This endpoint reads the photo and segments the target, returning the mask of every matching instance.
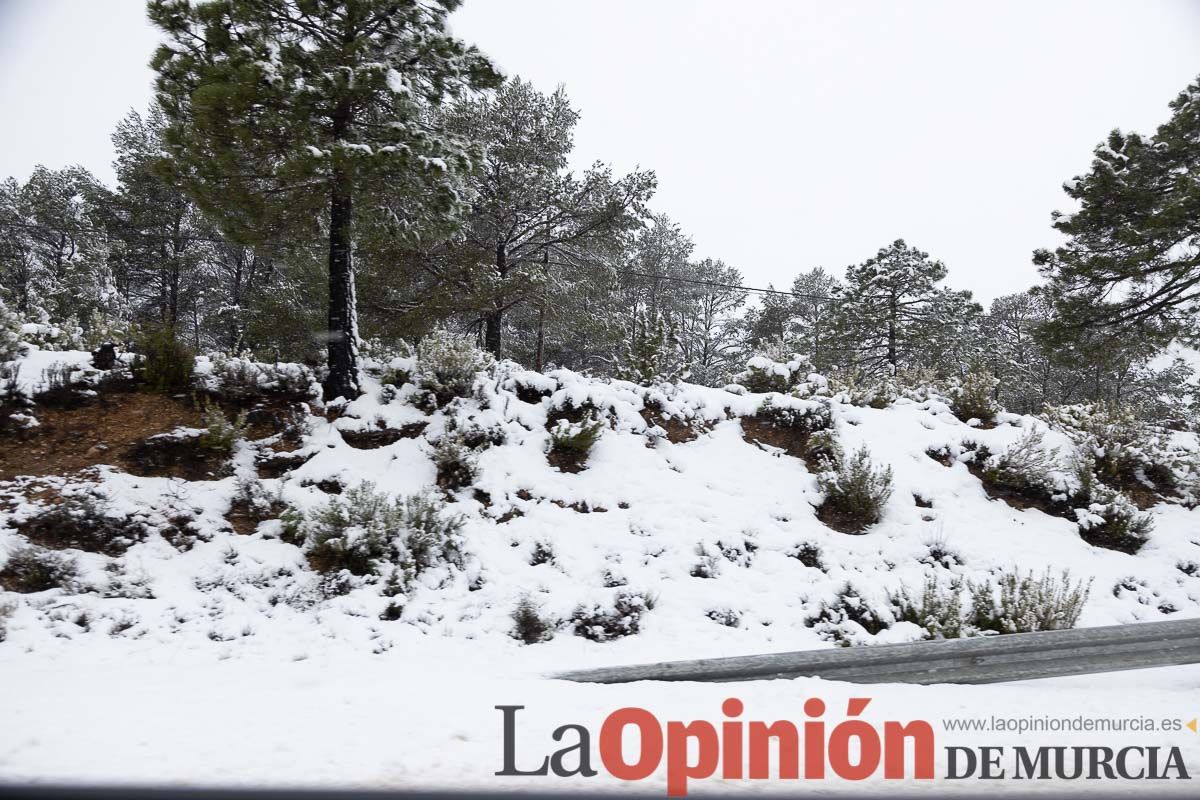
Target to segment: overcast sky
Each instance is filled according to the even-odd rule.
[[[469,0],[453,19],[454,31],[492,56],[507,73],[521,75],[548,91],[561,82],[583,115],[576,135],[576,165],[601,159],[624,171],[639,166],[657,170],[660,187],[653,206],[677,219],[697,242],[697,256],[719,257],[742,270],[748,284],[785,286],[798,271],[818,264],[838,272],[900,236],[948,264],[951,286],[972,289],[984,301],[1035,283],[1031,249],[1056,243],[1049,212],[1066,204],[1060,183],[1087,168],[1092,148],[1114,127],[1149,132],[1168,117],[1167,103],[1200,72],[1200,3],[1193,0],[1009,0],[1003,3],[761,0]],[[81,163],[111,182],[111,129],[128,108],[144,108],[151,99],[149,60],[156,39],[139,0],[0,0],[0,174],[25,178],[35,164]]]

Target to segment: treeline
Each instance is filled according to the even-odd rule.
[[[984,369],[997,377],[996,398],[1016,412],[1082,401],[1137,402],[1164,419],[1183,413],[1186,365],[1166,366],[1159,354],[1171,339],[1189,340],[1200,271],[1195,253],[1197,144],[1197,90],[1193,86],[1172,104],[1174,117],[1153,139],[1117,134],[1098,149],[1092,173],[1065,187],[1084,210],[1055,218],[1070,243],[1055,253],[1037,253],[1047,285],[981,306],[968,293],[946,287],[947,266],[901,240],[839,274],[818,268],[800,272],[786,289],[750,290],[737,267],[699,253],[681,226],[650,208],[657,180],[650,170],[619,175],[601,161],[580,172],[568,168],[579,114],[561,88],[547,93],[516,77],[502,80],[479,52],[449,36],[444,23],[456,0],[427,4],[362,0],[313,6],[286,0],[255,4],[150,0],[150,15],[170,41],[156,55],[158,102],[144,114],[131,112],[114,131],[116,186],[106,186],[81,167],[36,170],[24,184],[10,177],[0,187],[0,300],[43,347],[130,343],[138,330],[165,329],[192,348],[325,365],[328,395],[355,393],[359,345],[382,353],[442,327],[472,332],[484,348],[538,369],[559,366],[646,381],[662,376],[721,386],[755,353],[803,354],[815,369],[866,382],[894,376],[943,381]],[[346,35],[357,44],[351,51],[334,45]]]

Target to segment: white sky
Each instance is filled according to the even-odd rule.
[[[1036,282],[1030,251],[1055,242],[1049,212],[1066,204],[1060,183],[1087,168],[1092,147],[1113,127],[1149,132],[1168,117],[1167,103],[1200,72],[1200,3],[1193,0],[1009,0],[1005,3],[761,0],[468,0],[454,18],[455,31],[494,57],[503,69],[548,90],[561,82],[584,115],[577,132],[576,164],[605,159],[624,171],[639,165],[657,170],[661,185],[653,207],[676,218],[698,243],[697,255],[719,257],[741,269],[750,285],[787,285],[797,271],[819,264],[838,272],[900,236],[948,263],[951,286],[972,289],[984,301]],[[81,163],[111,182],[111,129],[129,107],[144,108],[151,98],[149,60],[156,38],[144,17],[142,0],[0,0],[0,175],[26,177],[34,165]]]

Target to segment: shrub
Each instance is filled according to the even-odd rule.
[[[964,585],[960,579],[952,579],[948,585],[943,585],[935,575],[927,575],[919,597],[906,588],[889,597],[896,621],[910,622],[924,629],[926,639],[958,638],[965,635],[963,606]]]
[[[203,447],[224,453],[231,453],[238,441],[244,437],[247,428],[246,413],[241,411],[232,422],[217,405],[206,405],[202,417],[205,429],[199,438],[199,444]]]
[[[814,543],[801,543],[790,550],[787,555],[800,561],[804,566],[821,570],[825,569],[822,559],[822,552],[820,546]]]
[[[1081,538],[1091,545],[1126,553],[1132,555],[1137,553],[1146,542],[1153,527],[1153,519],[1149,514],[1141,513],[1129,498],[1119,491],[1098,483],[1085,484],[1084,496],[1089,501],[1087,507],[1074,509]]]
[[[776,392],[787,393],[807,378],[813,371],[812,364],[803,356],[796,354],[784,361],[778,361],[764,355],[756,355],[747,362],[746,369],[734,376],[733,382],[744,387],[751,392],[757,393]]]
[[[0,642],[3,642],[7,636],[7,624],[8,620],[17,607],[15,603],[0,602]]]
[[[826,497],[819,510],[821,519],[832,527],[850,533],[857,533],[880,520],[883,507],[892,494],[893,473],[890,466],[876,468],[872,462],[868,449],[864,446],[841,464],[828,464],[832,469],[817,475],[818,485]]]
[[[510,633],[512,637],[530,645],[549,640],[553,637],[555,625],[553,620],[542,615],[537,605],[529,597],[525,597],[520,600],[511,614],[514,626]]]
[[[1126,492],[1142,494],[1154,491],[1165,493],[1176,490],[1180,472],[1186,472],[1189,455],[1171,446],[1169,439],[1139,419],[1135,410],[1129,406],[1099,403],[1068,406],[1048,407],[1042,415],[1051,426],[1065,433],[1078,447],[1084,457],[1091,460],[1095,477],[1103,483]]]
[[[140,336],[137,342],[138,359],[135,363],[135,373],[151,390],[171,394],[186,392],[191,389],[195,362],[194,353],[176,338],[174,331],[167,326],[147,331]]]
[[[841,646],[849,646],[864,634],[875,635],[889,627],[891,620],[882,615],[863,598],[857,588],[848,583],[840,588],[832,602],[823,603],[817,612],[806,619],[805,624],[813,628],[821,638],[834,642]]]
[[[463,442],[460,436],[453,434],[445,434],[433,446],[432,459],[437,470],[437,485],[448,491],[455,491],[473,484],[478,476],[478,468],[474,454]]]
[[[997,455],[984,457],[981,469],[989,482],[1017,491],[1026,491],[1039,494],[1053,493],[1056,488],[1050,474],[1057,464],[1057,450],[1047,450],[1044,445],[1045,431],[1035,427],[1026,431],[1019,440]]]
[[[831,429],[815,431],[805,443],[804,457],[807,464],[813,465],[830,464],[840,464],[844,459],[844,452],[835,431]]]
[[[0,299],[0,362],[16,360],[21,354],[24,348],[21,342],[21,323],[16,314],[9,309],[2,299]]]
[[[454,398],[467,396],[471,391],[477,373],[487,368],[492,362],[492,357],[475,346],[473,337],[437,330],[425,337],[417,347],[417,360],[414,378],[418,386],[433,394],[439,406],[444,405]]]
[[[60,502],[39,511],[31,517],[17,524],[17,530],[33,543],[52,549],[75,549],[118,557],[134,544],[143,540],[149,531],[140,520],[125,516],[111,515],[102,500],[90,495],[67,496]]]
[[[605,642],[628,635],[637,634],[640,630],[642,616],[655,606],[655,598],[650,595],[627,591],[618,593],[611,605],[604,606],[599,604],[581,605],[577,607],[570,619],[574,634],[597,642]]]
[[[1007,634],[1073,628],[1077,621],[1090,592],[1091,583],[1071,583],[1069,571],[1064,571],[1057,579],[1048,569],[1040,579],[1031,572],[1024,576],[1016,571],[1004,573],[980,584],[970,584],[972,603],[970,623],[976,630]]]
[[[726,608],[718,608],[706,611],[705,616],[709,619],[722,625],[727,627],[736,628],[740,625],[742,618],[742,614],[737,610]]]
[[[284,513],[284,536],[293,541],[300,541],[307,548],[309,563],[316,571],[328,574],[347,572],[352,575],[384,577],[404,586],[425,570],[442,563],[461,565],[461,517],[445,515],[443,503],[420,494],[395,500],[377,491],[371,483],[363,483],[332,499],[310,517],[296,512]]]
[[[579,471],[586,461],[593,447],[598,440],[604,427],[601,421],[572,423],[564,419],[559,421],[550,431],[551,445],[549,455],[551,463],[565,471]]]
[[[993,397],[999,381],[991,372],[984,369],[972,369],[965,377],[955,383],[948,391],[951,409],[957,418],[965,422],[976,419],[983,423],[991,423],[1000,409]]]
[[[0,588],[5,590],[23,594],[36,593],[58,588],[69,589],[77,579],[79,574],[75,560],[63,554],[33,547],[25,546],[11,551],[0,573]]]
[[[319,396],[319,386],[311,369],[301,364],[289,363],[268,363],[255,361],[249,352],[238,356],[230,356],[223,353],[217,353],[210,356],[210,368],[198,381],[202,390],[236,402],[245,402],[267,397],[275,397],[301,401]]]
[[[720,572],[721,557],[713,552],[702,542],[697,544],[695,553],[699,558],[689,573],[693,577],[706,579],[715,578]]]

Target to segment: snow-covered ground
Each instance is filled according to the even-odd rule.
[[[1038,715],[1193,719],[1199,711],[1200,668],[1188,667],[987,687],[856,686],[813,679],[727,684],[586,686],[549,679],[556,669],[831,647],[810,620],[849,583],[871,606],[886,607],[889,592],[919,588],[930,573],[981,581],[998,569],[1062,572],[1093,584],[1079,624],[1093,626],[1200,616],[1200,578],[1178,567],[1200,559],[1200,511],[1165,502],[1150,509],[1156,527],[1137,556],[1085,544],[1073,521],[992,501],[963,462],[944,467],[925,451],[971,441],[998,453],[1040,422],[1010,414],[986,430],[959,422],[941,399],[899,399],[884,410],[832,403],[836,432],[848,453],[861,445],[894,470],[895,487],[881,522],[858,537],[831,530],[814,516],[822,494],[802,460],[747,440],[742,424],[765,397],[687,385],[645,388],[558,372],[544,377],[501,364],[479,380],[472,397],[430,414],[410,405],[411,385],[390,396],[375,382],[334,421],[313,414],[300,453],[314,454],[301,468],[260,485],[294,507],[315,509],[330,498],[317,484],[332,479],[347,487],[366,481],[396,497],[428,489],[436,480],[431,445],[451,427],[502,432],[504,441],[479,452],[476,487],[456,493],[449,509],[464,516],[465,564],[422,573],[398,620],[380,619],[393,600],[371,584],[325,599],[299,547],[281,541],[279,520],[263,521],[252,534],[235,534],[225,517],[240,487],[253,473],[255,444],[240,444],[232,477],[209,481],[138,477],[108,466],[91,478],[51,480],[66,495],[85,487],[101,493],[116,510],[162,519],[185,509],[200,535],[188,550],[153,535],[118,557],[75,553],[81,569],[80,588],[1,598],[15,602],[0,649],[0,780],[515,788],[592,790],[620,785],[612,778],[496,777],[502,763],[500,705],[522,705],[517,752],[536,762],[556,748],[549,733],[560,724],[581,723],[596,733],[605,715],[628,704],[649,708],[662,720],[720,719],[721,700],[736,696],[746,703],[745,719],[801,719],[804,699],[820,696],[839,720],[848,697],[874,697],[865,720],[930,720],[938,734],[939,773],[946,745],[1178,744],[1194,774],[1200,774],[1200,736],[1188,730],[1130,734],[957,734],[941,730],[942,718]],[[581,473],[560,472],[546,460],[550,412],[569,405],[597,408],[608,424]],[[608,606],[623,591],[654,598],[636,634],[599,643],[572,634],[568,620],[580,605]],[[527,646],[511,637],[513,610],[526,597],[559,628],[551,640]],[[352,448],[342,434],[355,429],[398,428],[424,422],[422,433],[373,450]],[[38,511],[10,486],[15,505],[0,520],[0,561],[22,542],[14,526]],[[697,428],[694,440],[672,442],[641,415],[648,402]],[[1090,790],[1184,792],[1189,782],[1098,782]],[[854,639],[864,644],[919,639],[917,626],[901,622],[875,635],[859,630]],[[713,779],[692,787],[796,790],[790,783]],[[801,544],[819,547],[822,569],[793,557]],[[991,792],[1012,783],[964,780],[953,788]],[[950,567],[930,564],[930,544],[958,556]],[[150,591],[112,591],[115,562],[123,579]],[[809,409],[815,401],[774,396],[773,403]],[[1065,435],[1047,431],[1047,447],[1070,448]],[[1052,782],[1017,782],[1015,789],[1046,789]],[[821,789],[863,787],[830,778]],[[640,787],[662,790],[662,770]],[[710,577],[693,575],[703,558]]]

